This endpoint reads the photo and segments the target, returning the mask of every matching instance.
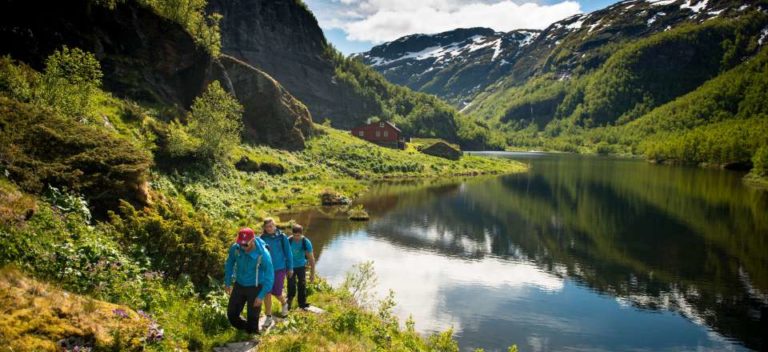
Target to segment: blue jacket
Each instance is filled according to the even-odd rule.
[[[275,234],[271,235],[264,233],[260,237],[267,245],[272,258],[273,265],[275,271],[285,269],[292,270],[293,266],[293,260],[288,237],[277,228]]]
[[[313,247],[311,241],[306,237],[302,236],[300,241],[296,241],[290,238],[290,242],[293,259],[293,263],[292,267],[295,268],[305,267],[308,261],[306,257],[308,253],[312,253]]]
[[[250,253],[246,253],[239,244],[235,243],[230,247],[227,259],[225,263],[225,276],[224,280],[227,287],[231,287],[233,272],[234,270],[235,281],[242,286],[249,287],[257,286],[257,284],[263,285],[262,286],[257,296],[262,300],[268,292],[272,289],[274,282],[274,271],[271,256],[264,242],[257,238],[255,239],[256,247]],[[257,264],[258,262],[258,284],[256,281]],[[261,259],[259,263],[259,256]]]

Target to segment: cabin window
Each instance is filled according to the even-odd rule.
[[[380,137],[381,135],[381,131],[376,131],[376,137]]]
[[[383,134],[384,137],[388,137],[388,131],[384,131]]]
[[[362,130],[358,132],[358,134],[360,137],[364,137],[364,130],[363,132]]]
[[[384,122],[380,122],[379,125],[380,128],[383,128],[384,126]]]

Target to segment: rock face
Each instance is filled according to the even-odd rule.
[[[269,74],[282,84],[293,95],[307,105],[316,120],[332,119],[335,126],[350,128],[370,115],[371,107],[366,106],[365,101],[348,88],[338,84],[334,81],[335,64],[325,51],[327,43],[317,21],[309,10],[298,1],[290,0],[209,0],[209,12],[217,12],[224,16],[221,22],[222,52],[245,62]]]
[[[102,65],[104,88],[118,96],[156,104],[170,105],[182,109],[187,109],[212,79],[219,79],[235,95],[244,107],[245,141],[290,149],[303,149],[305,137],[311,132],[311,116],[306,108],[267,74],[230,57],[223,57],[215,61],[204,49],[197,46],[192,38],[181,26],[162,17],[130,0],[118,4],[112,9],[93,4],[91,0],[79,0],[45,3],[45,11],[40,11],[38,4],[20,0],[4,0],[0,5],[0,55],[9,55],[40,70],[47,56],[64,45],[80,48],[94,53]]]
[[[245,130],[246,139],[258,141],[269,145],[291,150],[304,149],[305,136],[311,135],[312,123],[311,115],[305,106],[290,94],[276,81],[264,72],[257,69],[230,56],[222,55],[217,61],[211,71],[210,79],[218,79],[242,103],[244,110],[243,119]]]

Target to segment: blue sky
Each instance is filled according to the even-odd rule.
[[[303,0],[315,14],[329,41],[344,54],[366,51],[378,43],[393,40],[402,36],[415,33],[436,33],[456,28],[481,26],[503,31],[523,28],[534,29],[542,29],[554,22],[577,13],[590,12],[605,7],[619,0],[425,0]]]

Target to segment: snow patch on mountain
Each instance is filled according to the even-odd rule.
[[[766,40],[768,40],[768,26],[761,31],[761,35],[759,39],[758,40],[758,44],[761,46],[766,43]]]
[[[501,37],[494,42],[494,47],[493,45],[494,50],[493,57],[492,55],[491,61],[494,61],[498,57],[501,52]]]
[[[692,12],[697,13],[706,8],[708,4],[708,0],[699,0],[696,4],[692,4],[692,3],[697,0],[688,0],[679,7],[682,9],[690,9]]]
[[[666,13],[662,12],[660,12],[655,14],[651,17],[651,18],[647,20],[647,25],[650,26],[655,22],[661,17],[666,16]]]
[[[674,3],[678,0],[645,0],[649,3],[654,6],[660,6],[669,5]]]

